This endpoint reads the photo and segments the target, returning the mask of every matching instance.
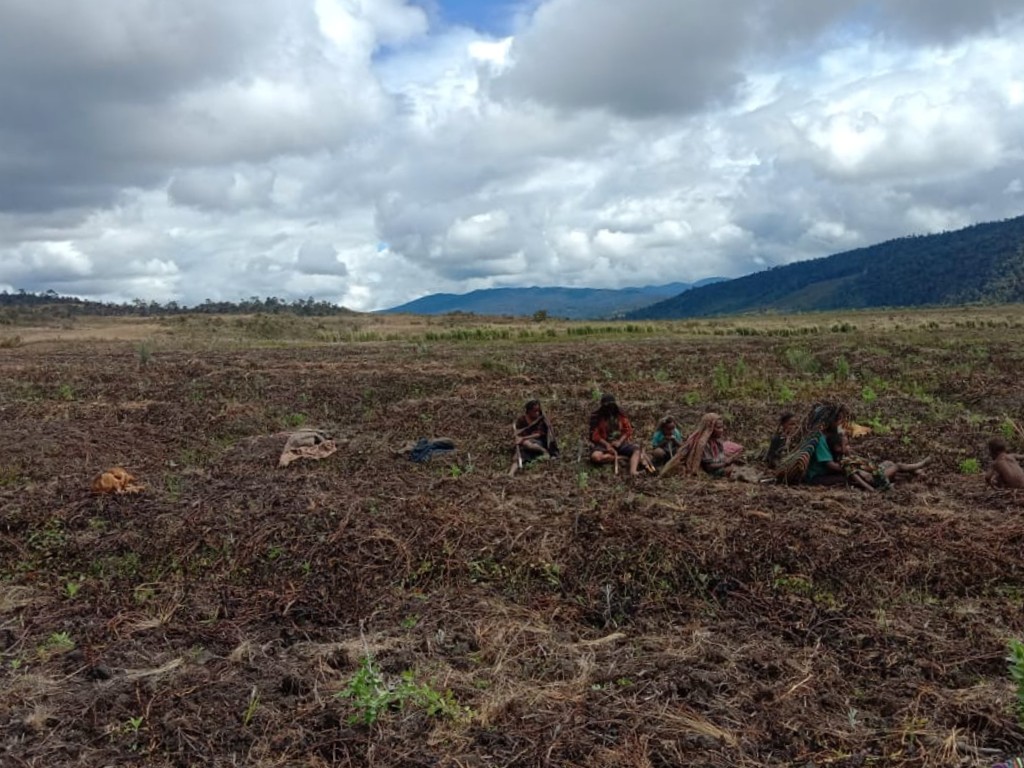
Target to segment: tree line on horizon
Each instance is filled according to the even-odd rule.
[[[6,290],[0,292],[0,323],[10,323],[30,317],[45,318],[71,318],[79,316],[140,317],[192,314],[227,315],[266,314],[292,314],[300,316],[323,317],[353,314],[351,310],[333,303],[312,298],[287,300],[272,296],[263,298],[256,296],[237,301],[215,301],[208,299],[201,304],[187,306],[175,301],[163,303],[138,299],[126,303],[102,302],[61,295],[51,289],[36,293],[21,289],[13,293]]]

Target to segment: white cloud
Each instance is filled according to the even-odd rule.
[[[525,3],[515,37],[493,38],[465,27],[430,28],[431,18],[408,0],[166,0],[132,5],[111,1],[9,0],[0,11],[0,285],[129,301],[136,296],[189,303],[261,295],[326,298],[361,310],[395,305],[425,293],[507,285],[622,286],[736,274],[916,233],[1022,214],[1024,167],[1023,9],[1013,0],[897,0],[884,4],[847,0],[725,0],[712,6],[692,0],[547,0]]]

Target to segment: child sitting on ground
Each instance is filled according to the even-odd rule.
[[[1009,453],[1006,441],[1000,437],[994,437],[988,441],[988,449],[993,462],[985,477],[986,482],[994,487],[1011,488],[1024,488],[1024,471],[1018,462],[1016,454]]]

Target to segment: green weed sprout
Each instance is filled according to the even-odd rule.
[[[242,717],[243,727],[248,728],[255,716],[259,708],[261,702],[259,692],[257,687],[253,686],[250,695],[248,703]]]
[[[336,696],[349,699],[356,711],[348,719],[349,723],[361,723],[372,726],[383,712],[393,708],[404,709],[409,706],[420,708],[428,715],[458,719],[469,713],[468,709],[460,706],[450,691],[439,692],[427,684],[417,685],[412,670],[404,671],[397,683],[389,684],[374,663],[372,656],[366,655],[360,661],[359,668],[347,687]]]
[[[972,457],[963,459],[959,464],[959,469],[961,474],[968,475],[977,474],[981,472],[981,466],[978,459]]]
[[[1016,687],[1016,707],[1019,723],[1024,727],[1024,642],[1012,638],[1009,644],[1009,655],[1007,659],[1010,675]]]

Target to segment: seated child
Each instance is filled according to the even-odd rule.
[[[1024,471],[1018,462],[1017,455],[1009,453],[1006,441],[1000,437],[994,437],[988,441],[988,449],[993,462],[985,477],[986,482],[994,487],[1013,488],[1024,488]]]
[[[671,459],[683,444],[683,436],[672,416],[665,416],[659,423],[657,429],[654,433],[651,440],[652,449],[651,458],[655,464],[660,465]]]
[[[614,396],[607,393],[601,396],[599,408],[590,415],[591,460],[593,464],[613,464],[618,472],[617,463],[620,456],[628,458],[630,475],[638,476],[641,459],[645,457],[639,445],[633,442],[633,427],[626,413],[620,409]]]
[[[533,399],[525,403],[524,412],[515,422],[513,428],[515,438],[516,454],[509,475],[514,475],[524,462],[558,457],[559,450],[550,421],[542,409],[539,400]]]

